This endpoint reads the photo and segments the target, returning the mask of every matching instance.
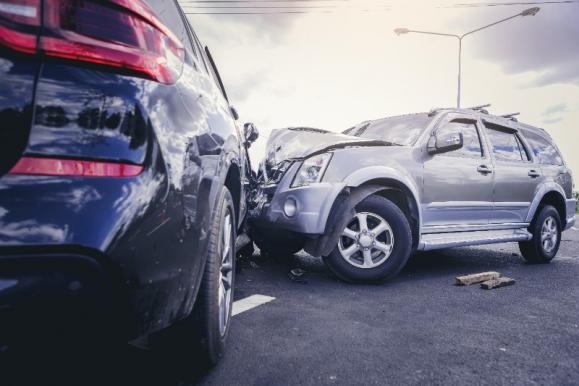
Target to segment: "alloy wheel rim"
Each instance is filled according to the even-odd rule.
[[[557,244],[558,240],[558,231],[557,224],[553,216],[547,217],[543,223],[541,231],[541,243],[543,248],[545,252],[550,253],[554,250]]]
[[[233,259],[232,236],[232,226],[231,215],[228,213],[225,218],[222,226],[220,252],[221,250],[221,264],[219,274],[219,324],[221,337],[225,334],[229,320],[232,298],[233,270]]]
[[[356,214],[352,220],[347,224],[340,237],[338,243],[340,254],[345,261],[358,268],[369,269],[374,268],[384,263],[391,255],[394,245],[394,235],[391,227],[389,223],[377,214],[366,212],[361,212]]]

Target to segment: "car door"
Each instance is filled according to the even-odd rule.
[[[489,146],[492,150],[494,161],[494,181],[495,185],[493,197],[494,207],[490,223],[524,223],[537,186],[543,177],[539,166],[533,163],[529,152],[516,129],[484,120],[484,124],[489,141]]]
[[[442,154],[428,155],[424,163],[424,175],[422,200],[423,214],[423,227],[445,226],[481,225],[488,224],[492,207],[492,199],[493,179],[491,159],[485,145],[486,141],[482,140],[480,122],[474,117],[457,113],[449,113],[442,118],[433,130],[432,135],[442,135],[446,133],[457,132],[462,133],[464,144],[462,148]]]

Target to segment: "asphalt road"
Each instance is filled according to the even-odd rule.
[[[557,259],[546,265],[527,265],[519,254],[516,243],[438,251],[413,257],[398,277],[383,285],[354,285],[341,282],[334,278],[320,260],[304,254],[284,257],[266,258],[257,255],[239,262],[235,299],[241,300],[256,294],[274,297],[272,301],[240,313],[234,317],[225,358],[211,371],[186,382],[167,364],[147,351],[129,347],[92,358],[77,373],[69,363],[50,364],[49,371],[73,374],[71,384],[126,385],[307,385],[311,384],[346,385],[391,384],[395,385],[456,384],[579,385],[579,230],[565,232]],[[514,286],[484,291],[477,285],[459,287],[454,285],[454,276],[492,270],[517,280]],[[288,273],[293,268],[302,268],[306,272],[300,281],[290,280]],[[28,374],[25,367],[18,378],[25,379]],[[44,379],[44,374],[37,373],[34,379]],[[0,385],[5,381],[0,373]],[[34,382],[39,385],[52,383]]]
[[[337,281],[318,259],[303,255],[277,260],[265,260],[256,255],[238,275],[236,298],[257,294],[272,296],[275,300],[234,317],[227,353],[222,362],[199,382],[205,385],[241,384],[250,385],[297,384],[487,384],[564,385],[579,384],[579,230],[565,232],[557,259],[546,265],[529,265],[524,262],[515,244],[500,244],[482,247],[438,251],[413,257],[397,278],[384,285],[352,285]],[[452,285],[456,275],[493,270],[517,280],[515,286],[483,291],[478,285],[463,287]],[[305,284],[289,280],[288,272],[294,266],[306,269]]]

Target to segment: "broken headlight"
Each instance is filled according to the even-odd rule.
[[[331,153],[324,153],[305,159],[293,180],[291,187],[293,188],[302,186],[306,186],[312,183],[320,182],[331,159],[332,155]]]
[[[278,184],[287,171],[289,169],[293,162],[288,160],[286,160],[279,163],[278,165],[270,167],[267,171],[268,179],[266,184]]]

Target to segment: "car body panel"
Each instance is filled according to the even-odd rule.
[[[301,233],[315,240],[328,229],[328,223],[338,221],[331,213],[338,204],[338,198],[357,188],[371,184],[395,184],[396,189],[406,190],[419,209],[416,215],[416,248],[431,249],[453,246],[527,240],[532,236],[526,231],[541,200],[550,192],[556,192],[565,202],[563,225],[567,230],[574,219],[573,200],[568,192],[573,181],[567,166],[553,167],[539,164],[532,156],[530,161],[513,162],[497,161],[493,155],[492,144],[482,121],[488,119],[519,133],[524,142],[524,130],[540,130],[511,120],[468,109],[443,109],[432,113],[432,120],[412,144],[401,146],[356,143],[352,141],[333,148],[328,141],[314,149],[305,145],[317,142],[312,139],[321,137],[343,139],[342,135],[328,135],[322,130],[311,129],[300,132],[290,129],[276,131],[274,140],[269,140],[264,163],[270,170],[290,160],[280,157],[284,149],[293,148],[290,168],[283,167],[281,173],[277,173],[275,181],[262,182],[268,193],[259,196],[258,210],[252,213],[253,220],[280,229]],[[482,154],[480,158],[457,157],[446,154],[430,155],[427,148],[431,135],[437,128],[454,119],[467,120],[475,123],[480,137]],[[304,159],[320,152],[332,152],[332,157],[320,182],[293,189],[290,184]],[[297,200],[298,214],[291,219],[283,214],[283,203],[289,196]],[[307,202],[308,216],[299,215],[301,202]],[[478,173],[477,168],[481,165],[487,166],[492,173]],[[538,175],[530,176],[529,170],[539,170]],[[352,134],[361,124],[347,131]],[[282,143],[278,138],[287,138]]]
[[[482,158],[456,157],[452,152],[432,155],[426,153],[423,159],[424,175],[422,211],[424,216],[423,227],[446,225],[489,224],[492,210],[493,210],[493,175],[478,173],[477,168],[482,165],[492,165],[483,131],[479,121],[468,114],[454,113],[443,114],[431,132],[432,134],[440,128],[454,120],[461,119],[473,120],[481,138],[483,154]]]
[[[247,154],[227,101],[212,73],[206,70],[198,49],[196,55],[188,51],[181,76],[175,84],[167,85],[77,63],[20,56],[5,52],[0,59],[1,83],[0,107],[5,111],[17,110],[19,115],[10,122],[11,127],[26,132],[23,148],[18,155],[99,160],[143,165],[143,171],[135,177],[75,177],[4,175],[0,178],[0,264],[9,257],[27,254],[42,254],[49,250],[56,255],[72,251],[116,271],[117,296],[125,299],[132,324],[126,333],[131,337],[142,336],[166,327],[190,314],[201,282],[208,245],[208,230],[218,195],[232,170],[237,170],[237,178],[227,182],[238,192],[237,218],[239,227],[247,209],[239,174],[248,172]],[[33,104],[34,81],[37,71],[39,75]],[[27,86],[26,93],[13,94]],[[1,165],[12,166],[8,160]]]

